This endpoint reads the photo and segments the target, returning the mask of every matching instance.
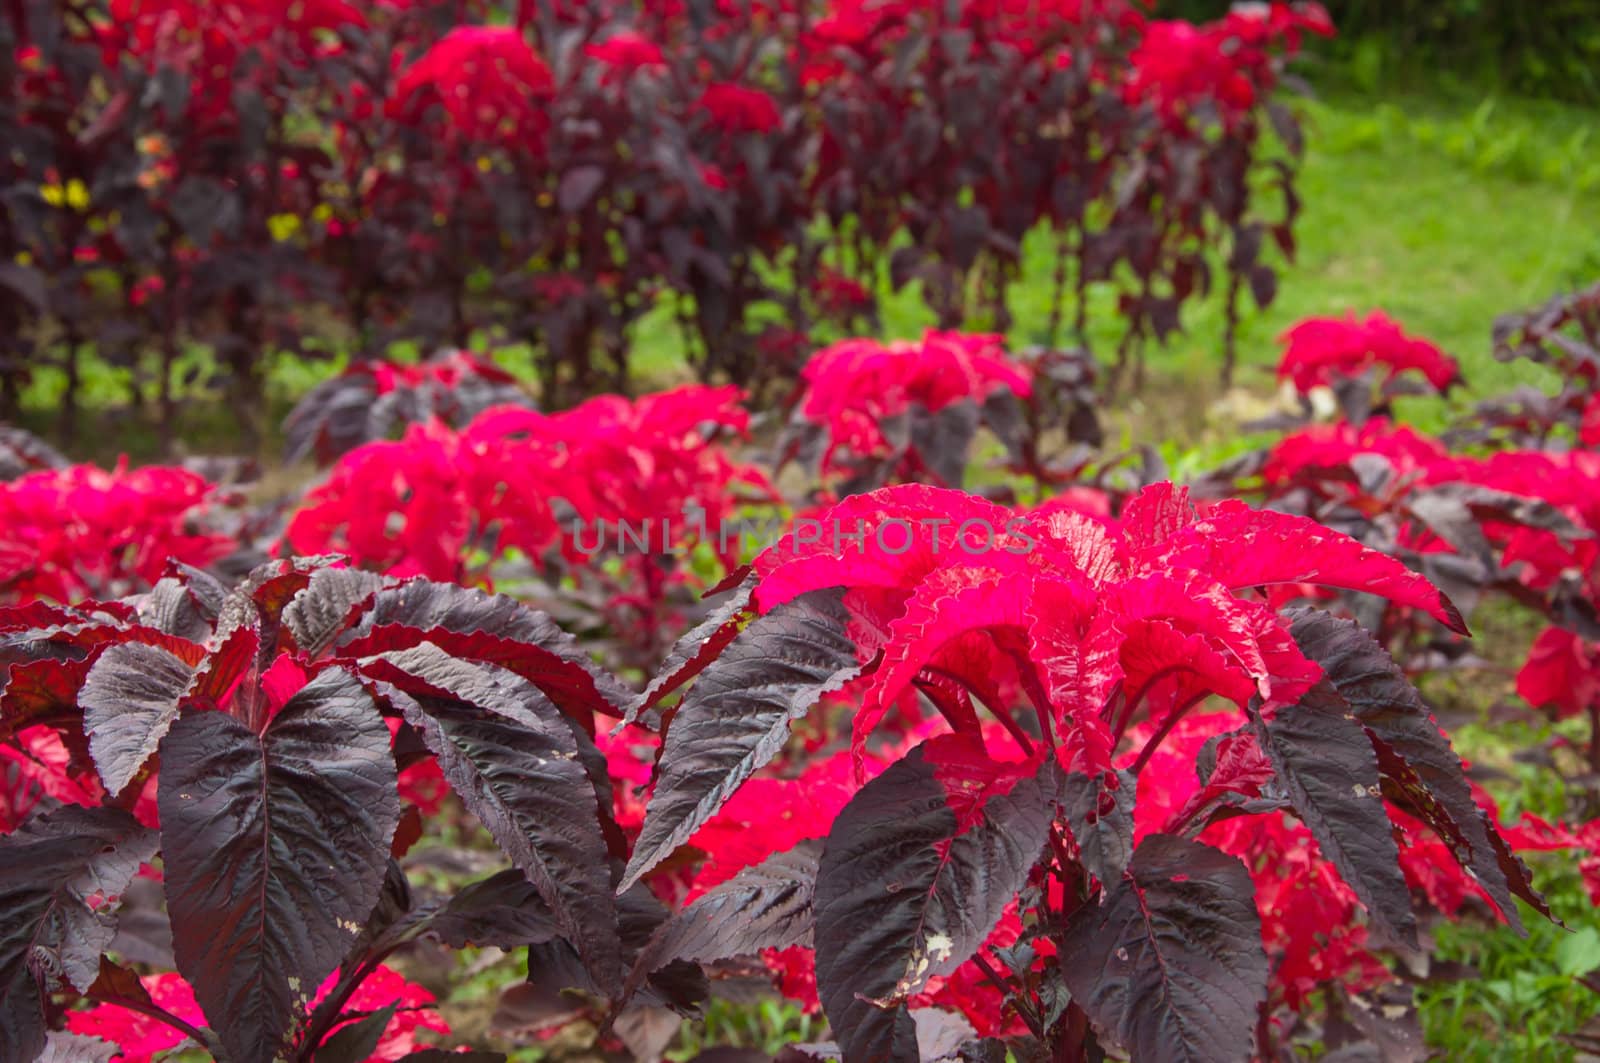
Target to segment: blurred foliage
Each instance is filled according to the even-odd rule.
[[[1340,36],[1333,42],[1317,42],[1316,48],[1373,88],[1414,87],[1418,78],[1437,78],[1443,73],[1486,88],[1588,104],[1600,103],[1600,17],[1592,0],[1324,0]],[[1229,0],[1158,0],[1155,6],[1161,17],[1217,18],[1231,6]]]

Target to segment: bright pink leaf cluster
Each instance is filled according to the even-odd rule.
[[[1362,319],[1353,313],[1340,317],[1311,318],[1294,325],[1279,338],[1286,347],[1278,369],[1279,380],[1290,380],[1301,393],[1334,383],[1336,379],[1355,377],[1375,367],[1384,371],[1387,382],[1404,373],[1415,372],[1438,392],[1446,391],[1461,378],[1457,363],[1431,342],[1405,333],[1398,323],[1379,310]]]
[[[445,35],[401,74],[388,105],[391,116],[418,123],[430,107],[439,106],[449,118],[449,136],[467,141],[499,144],[539,152],[549,122],[546,102],[555,89],[549,65],[535,53],[520,29],[510,26],[459,26]]]
[[[203,478],[182,468],[158,466],[129,469],[125,460],[109,471],[88,465],[34,472],[0,486],[0,603],[28,602],[37,598],[66,604],[87,598],[112,598],[142,589],[161,577],[169,558],[202,567],[224,557],[234,545],[230,538],[206,525],[225,498]]]
[[[342,552],[365,566],[400,575],[422,575],[439,580],[468,579],[474,550],[496,556],[514,548],[537,562],[554,549],[576,563],[587,560],[586,547],[601,538],[615,546],[619,521],[636,528],[651,524],[651,551],[662,552],[671,544],[660,542],[664,520],[676,536],[692,534],[684,512],[696,509],[710,528],[732,516],[743,491],[769,497],[771,488],[758,469],[733,461],[713,439],[718,433],[744,434],[749,427],[738,388],[688,387],[631,400],[605,395],[550,416],[518,407],[491,408],[458,433],[437,422],[411,427],[401,441],[369,444],[347,453],[289,521],[285,543],[296,553]]]
[[[1260,90],[1271,85],[1271,54],[1278,47],[1292,54],[1298,50],[1305,32],[1332,37],[1333,23],[1319,3],[1241,5],[1219,20],[1201,26],[1182,21],[1150,21],[1130,57],[1131,67],[1124,89],[1128,100],[1153,100],[1168,122],[1178,122],[1204,104],[1218,107],[1230,125],[1256,104]]]
[[[919,342],[848,339],[819,350],[801,372],[804,390],[798,411],[809,422],[827,427],[830,443],[822,462],[824,472],[841,468],[834,456],[842,452],[857,458],[885,456],[893,451],[883,432],[882,421],[908,412],[915,404],[932,414],[963,400],[980,403],[999,390],[1026,398],[1032,391],[1032,369],[1006,355],[1002,336],[929,330]]]
[[[1032,517],[960,492],[916,486],[890,488],[844,500],[825,515],[817,542],[787,539],[756,558],[758,604],[766,611],[806,591],[843,585],[858,629],[852,632],[866,660],[882,652],[853,725],[857,753],[900,694],[914,684],[929,693],[956,732],[982,741],[969,691],[998,714],[1006,711],[1005,683],[1019,682],[1053,739],[1064,767],[1103,772],[1122,733],[1137,718],[1174,721],[1199,700],[1216,693],[1242,706],[1257,695],[1270,703],[1295,701],[1322,673],[1299,651],[1273,606],[1254,593],[1256,588],[1308,584],[1363,590],[1421,610],[1455,631],[1465,631],[1460,615],[1438,590],[1396,560],[1306,519],[1226,501],[1197,514],[1183,489],[1164,483],[1145,488],[1112,523],[1064,510]],[[955,690],[928,682],[934,676],[956,679]]]

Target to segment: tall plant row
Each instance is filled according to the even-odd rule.
[[[1331,32],[1319,7],[1271,3],[1201,26],[1149,18],[1127,0],[911,0],[880,4],[754,0],[520,4],[514,18],[466,0],[212,4],[191,0],[12,0],[0,15],[0,267],[0,414],[14,414],[29,381],[47,367],[62,380],[62,431],[75,433],[85,364],[92,357],[124,371],[128,395],[169,432],[180,392],[201,373],[226,392],[245,432],[259,432],[265,377],[275,358],[379,357],[395,349],[531,344],[545,403],[627,388],[636,329],[654,309],[676,324],[697,374],[761,389],[796,375],[808,350],[876,321],[878,292],[914,284],[941,328],[1010,325],[1006,296],[1029,238],[1048,240],[1058,263],[1047,344],[1086,337],[1092,287],[1114,290],[1121,362],[1181,325],[1181,307],[1199,297],[1272,299],[1274,251],[1291,254],[1298,130],[1274,91],[1303,34]]]

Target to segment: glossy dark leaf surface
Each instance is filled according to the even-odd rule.
[[[817,841],[806,841],[790,850],[776,854],[707,891],[665,923],[637,958],[631,984],[671,961],[705,962],[759,954],[762,950],[812,944],[813,894],[822,845]]]
[[[1123,1048],[1137,1061],[1203,1063],[1247,1060],[1252,1054],[1258,1007],[1266,998],[1268,969],[1250,875],[1238,859],[1205,846],[1168,835],[1150,835],[1142,841],[1121,881],[1109,886],[1102,900],[1079,909],[1062,944],[1060,969],[1074,1000],[1084,1009],[1101,1038]]]
[[[1521,896],[1540,911],[1547,908],[1533,887],[1524,867],[1500,857],[1505,844],[1496,845],[1498,833],[1474,801],[1461,761],[1419,695],[1389,654],[1358,624],[1313,608],[1288,612],[1291,633],[1304,653],[1319,664],[1366,730],[1376,750],[1383,775],[1395,782],[1416,812],[1451,845],[1513,926],[1520,928],[1520,918],[1510,894]]]
[[[1079,849],[1080,858],[1088,871],[1103,883],[1116,881],[1132,857],[1134,828],[1133,811],[1136,797],[1137,777],[1127,772],[1117,772],[1111,778],[1074,772],[1066,775],[1063,781],[1063,811]]]
[[[378,592],[384,585],[383,577],[355,568],[326,568],[313,573],[307,585],[284,608],[283,621],[299,651],[311,657],[318,657],[330,647],[337,636],[345,629],[352,610]]]
[[[67,806],[36,816],[0,840],[0,1030],[0,1060],[28,1063],[45,1047],[46,1026],[43,1010],[47,994],[64,985],[86,992],[99,975],[102,955],[115,936],[117,902],[142,863],[154,857],[157,836],[120,809]]]
[[[701,676],[674,713],[664,741],[658,780],[621,887],[627,887],[669,855],[718,811],[734,791],[781,750],[794,722],[804,717],[823,694],[838,688],[859,672],[854,644],[847,634],[848,614],[836,589],[807,593],[751,622]]]
[[[84,728],[94,760],[107,790],[113,794],[121,792],[150,757],[178,715],[181,701],[196,678],[195,668],[162,648],[133,642],[106,648],[89,672],[77,699],[84,710]]]
[[[179,718],[163,741],[159,800],[168,897],[179,969],[195,988],[197,1000],[230,1054],[239,1059],[270,1059],[327,974],[340,963],[379,899],[400,807],[388,731],[365,689],[346,673],[330,669],[314,679],[285,705],[260,736],[221,712],[196,712]]]
[[[978,949],[1024,882],[1044,847],[1057,805],[1058,771],[1051,761],[1038,778],[1028,777],[988,797],[965,830],[923,744],[866,785],[840,813],[825,843],[814,894],[817,991],[836,1038],[848,1060],[917,1060],[916,1028],[905,1002],[933,977],[950,973]]]
[[[537,685],[564,711],[580,710],[618,715],[631,696],[613,676],[596,666],[572,637],[546,615],[508,597],[447,584],[413,580],[377,592],[355,623],[335,640],[334,647],[338,655],[362,657],[432,642],[458,657],[484,661],[510,669]]]
[[[521,870],[509,869],[470,884],[455,892],[429,921],[428,929],[451,948],[493,946],[508,949],[551,941],[560,936],[561,930],[546,903]]]
[[[411,696],[401,707],[434,755],[450,785],[544,898],[564,934],[575,944],[601,986],[609,993],[621,989],[621,969],[616,947],[609,856],[601,830],[595,789],[581,761],[576,736],[550,700],[532,683],[505,669],[456,659],[429,643],[414,648],[387,653],[373,660],[371,669]]]
[[[1320,682],[1295,704],[1280,706],[1272,718],[1258,723],[1259,740],[1289,796],[1291,805],[1316,839],[1324,857],[1332,862],[1365,906],[1376,928],[1390,941],[1415,950],[1417,928],[1391,822],[1383,804],[1377,758],[1366,733],[1332,683]]]

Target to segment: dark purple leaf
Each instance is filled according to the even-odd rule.
[[[349,625],[351,614],[360,604],[368,600],[384,586],[384,578],[360,569],[344,567],[322,569],[312,574],[310,581],[284,608],[283,621],[298,651],[312,658],[320,657]]]
[[[683,1022],[683,1017],[669,1008],[633,1003],[623,1008],[612,1023],[613,1031],[635,1060],[648,1061],[661,1060],[665,1051],[676,1036]]]
[[[1274,131],[1292,156],[1299,158],[1304,153],[1304,141],[1298,120],[1288,106],[1278,100],[1270,100],[1266,106],[1268,115]]]
[[[1038,778],[1023,778],[1007,793],[990,796],[973,824],[963,829],[923,744],[866,785],[839,814],[825,843],[814,892],[817,993],[847,1060],[919,1060],[916,1026],[905,1002],[933,977],[949,974],[979,948],[1024,883],[1045,845],[1058,800],[1059,774],[1051,761]]]
[[[1377,758],[1367,734],[1336,687],[1324,679],[1296,703],[1279,707],[1273,718],[1263,721],[1251,706],[1260,744],[1287,792],[1291,806],[1316,839],[1324,857],[1333,863],[1364,905],[1376,929],[1391,942],[1416,950],[1416,923],[1390,820],[1383,803]]]
[[[86,808],[68,805],[33,817],[0,841],[0,1026],[6,1033],[0,1041],[0,1060],[32,1061],[45,1047],[46,1027],[44,1008],[48,995],[66,983],[82,993],[98,978],[102,955],[116,935],[115,913],[121,896],[142,863],[155,857],[157,836],[124,811],[108,808]]]
[[[160,745],[162,764],[158,796],[169,908],[179,970],[194,987],[199,1004],[230,1054],[238,1059],[271,1059],[323,979],[341,963],[379,899],[400,810],[389,733],[370,696],[349,674],[330,669],[295,694],[260,735],[221,712],[196,712],[180,717]]]
[[[184,580],[171,576],[163,577],[138,603],[140,622],[162,631],[200,644],[206,641],[212,634],[226,591],[217,582],[197,571]]]
[[[135,878],[124,893],[122,906],[118,913],[117,934],[108,949],[127,961],[170,970],[175,967],[170,921],[165,910],[163,887],[159,882],[144,878]]]
[[[503,668],[455,659],[431,643],[370,658],[364,667],[368,674],[393,684],[409,696],[399,707],[435,755],[446,780],[549,905],[558,926],[575,945],[603,991],[611,993],[621,989],[621,969],[616,944],[611,871],[594,787],[581,761],[576,736],[555,706],[532,683]]]
[[[36,312],[44,314],[49,312],[48,292],[44,275],[32,267],[11,261],[0,262],[0,289],[5,289],[33,307]]]
[[[612,675],[597,667],[572,637],[546,615],[508,597],[452,585],[413,580],[379,591],[351,629],[334,641],[336,655],[360,657],[432,642],[456,656],[480,660],[508,668],[534,683],[564,710],[597,712],[615,716],[633,697]]]
[[[822,843],[808,840],[790,850],[775,855],[707,891],[665,923],[636,959],[628,990],[644,977],[672,961],[709,962],[759,954],[762,950],[812,944],[812,900]]]
[[[836,589],[807,593],[752,621],[700,676],[673,715],[664,740],[655,789],[648,804],[645,822],[619,889],[626,889],[668,856],[716,813],[740,785],[781,751],[794,722],[804,717],[821,696],[842,686],[859,672],[855,648],[847,633],[848,614],[842,603],[842,592]]]
[[[1105,776],[1091,776],[1076,772],[1067,774],[1063,781],[1063,812],[1079,849],[1080,858],[1085,868],[1102,883],[1112,883],[1120,878],[1133,854],[1133,812],[1138,778],[1125,771],[1114,773],[1116,787],[1112,788]]]
[[[197,677],[195,669],[163,648],[137,643],[128,643],[107,648],[96,660],[79,693],[89,747],[107,792],[120,794],[151,757],[178,714],[181,701]]]
[[[451,948],[492,946],[509,949],[552,941],[562,934],[548,906],[520,869],[510,869],[470,884],[456,891],[448,902],[428,920],[427,930]]]
[[[46,1034],[44,1049],[32,1063],[108,1063],[119,1055],[119,1047],[98,1038],[61,1031],[50,1031]]]
[[[1099,1036],[1142,1062],[1244,1060],[1253,1054],[1258,1011],[1266,998],[1269,969],[1262,945],[1252,880],[1240,860],[1200,844],[1166,835],[1150,835],[1142,841],[1121,880],[1110,886],[1099,904],[1087,904],[1073,917],[1061,946],[1060,969],[1075,1002],[1083,1008]]]
[[[1314,608],[1287,611],[1291,634],[1304,654],[1317,663],[1364,727],[1377,752],[1380,770],[1401,789],[1405,803],[1447,842],[1515,928],[1522,928],[1512,893],[1548,915],[1548,907],[1474,799],[1461,762],[1418,693],[1387,652],[1360,625]]]
[[[369,427],[369,416],[377,395],[375,380],[369,372],[347,372],[318,384],[297,403],[284,422],[285,443],[284,462],[292,465],[314,454],[318,464],[329,465],[343,453],[375,438]]]
[[[958,489],[963,482],[972,442],[981,419],[979,408],[969,399],[947,406],[935,413],[930,413],[918,403],[911,406],[909,427],[911,448],[939,485]]]
[[[557,207],[564,214],[573,214],[579,212],[588,205],[605,182],[606,175],[601,167],[593,165],[581,165],[562,174],[557,190]]]

